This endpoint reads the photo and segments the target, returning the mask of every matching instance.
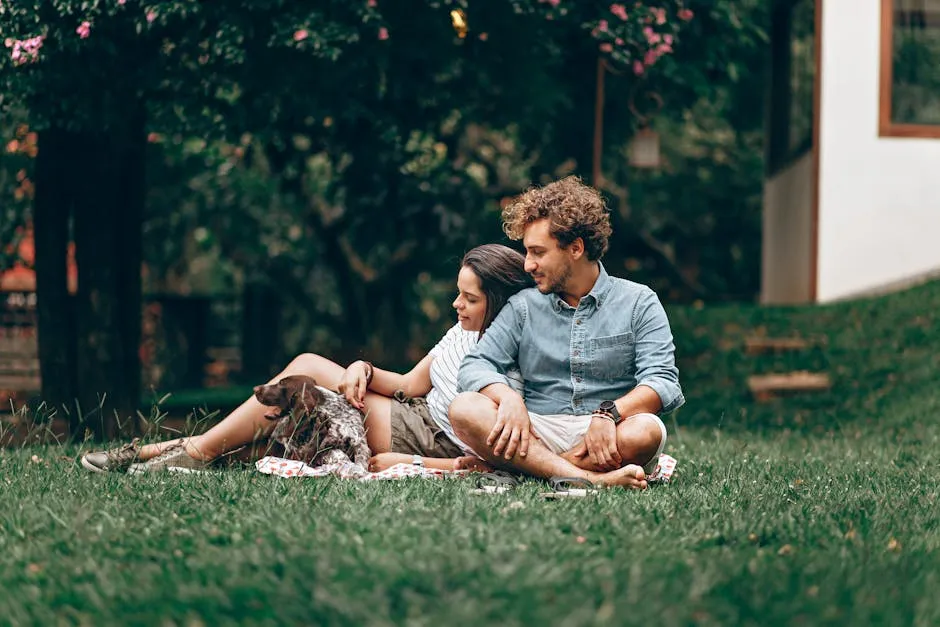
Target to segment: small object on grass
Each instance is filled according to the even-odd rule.
[[[795,337],[776,338],[763,336],[752,336],[745,339],[745,352],[749,355],[754,355],[773,352],[777,352],[796,351],[805,349],[820,343],[818,340],[810,340],[805,338]]]
[[[571,498],[581,498],[591,495],[596,494],[598,491],[594,484],[585,479],[577,477],[553,477],[549,480],[552,487],[552,492],[546,492],[539,494],[544,498],[548,499]]]
[[[814,373],[806,371],[796,371],[792,373],[760,375],[755,375],[748,378],[748,387],[757,401],[767,401],[781,394],[818,391],[825,391],[831,388],[831,379],[827,373]]]
[[[480,473],[476,480],[476,488],[470,490],[470,494],[501,494],[512,490],[519,485],[518,479],[513,475],[507,472],[498,470],[492,472]]]

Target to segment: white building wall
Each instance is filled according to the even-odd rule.
[[[817,301],[830,301],[908,281],[940,270],[940,139],[882,138],[878,137],[880,49],[880,2],[873,0],[822,0],[823,18],[819,188]]]
[[[812,218],[812,154],[808,152],[787,168],[766,181],[764,187],[763,212],[761,303],[766,304],[783,304],[804,303],[811,300]]]

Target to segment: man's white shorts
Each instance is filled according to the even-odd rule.
[[[543,415],[529,412],[531,429],[545,446],[555,454],[561,454],[572,449],[583,440],[592,418],[591,414],[574,416],[568,415]],[[665,425],[659,417],[654,414],[646,413],[641,413],[629,417],[625,420],[652,420],[658,425],[661,431],[661,439],[657,452],[650,461],[643,467],[649,473],[654,469],[665,446],[667,434]]]

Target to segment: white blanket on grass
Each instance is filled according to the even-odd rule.
[[[397,464],[381,472],[368,472],[352,462],[348,462],[312,467],[300,461],[286,459],[277,457],[268,456],[256,461],[256,469],[263,473],[287,478],[336,476],[342,478],[362,481],[383,480],[394,480],[412,477],[433,478],[457,477],[469,474],[469,471],[445,471],[409,464]],[[648,483],[668,483],[675,471],[677,460],[671,456],[662,454],[658,466],[648,478]]]

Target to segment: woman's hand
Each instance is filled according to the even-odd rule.
[[[398,453],[389,452],[378,454],[370,458],[368,470],[373,473],[383,471],[397,464],[411,464],[413,459],[413,455]]]
[[[357,410],[364,411],[365,407],[364,400],[368,385],[369,366],[366,362],[360,361],[355,361],[347,367],[337,388],[338,392],[343,395]]]

